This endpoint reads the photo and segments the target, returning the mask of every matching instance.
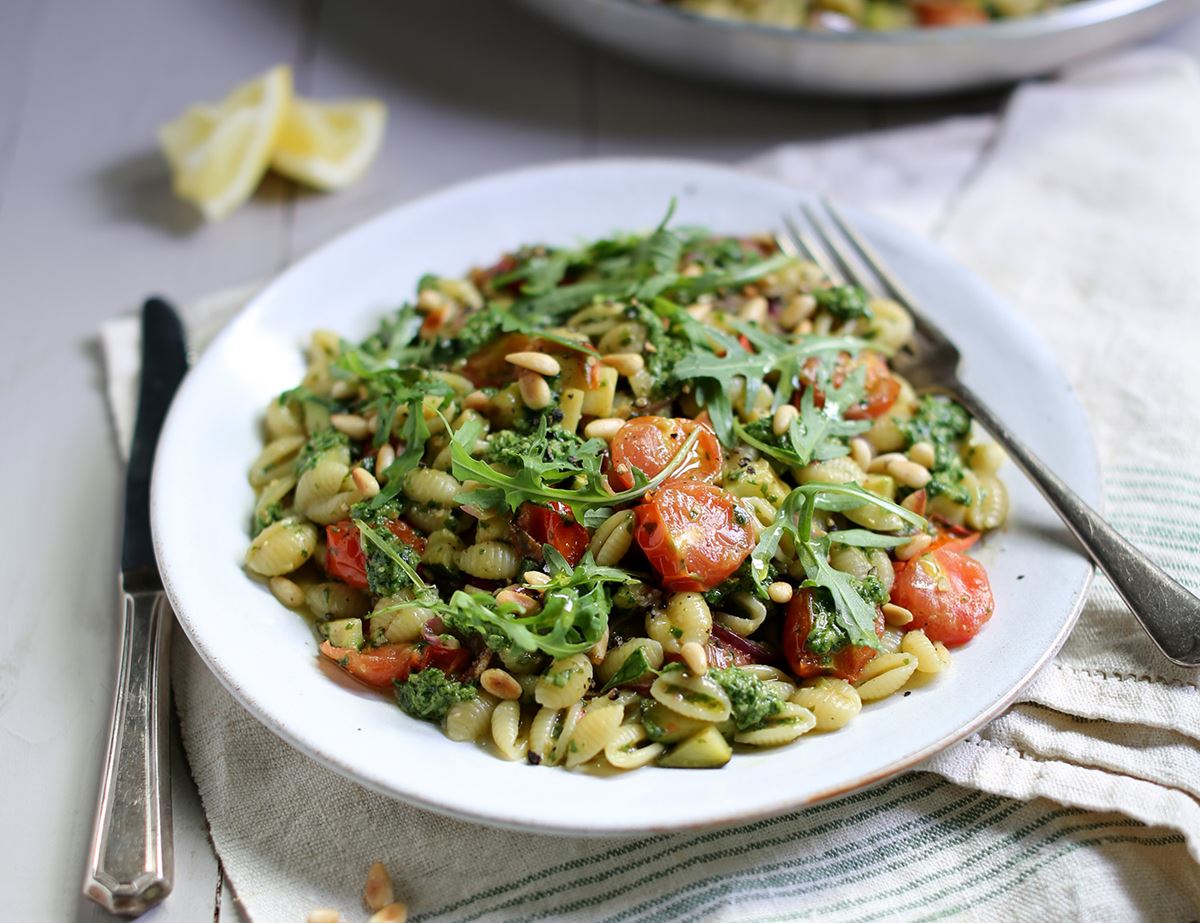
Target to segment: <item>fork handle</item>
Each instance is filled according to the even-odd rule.
[[[990,432],[1031,480],[1068,527],[1090,558],[1112,583],[1150,637],[1168,659],[1181,666],[1200,667],[1200,600],[1166,574],[1120,534],[1089,506],[1038,458],[987,406],[974,392],[959,383],[954,389],[956,395],[981,425]]]

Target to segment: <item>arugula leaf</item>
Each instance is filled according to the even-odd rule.
[[[502,286],[523,279],[522,297],[513,307],[514,313],[528,319],[552,320],[599,300],[627,302],[634,300],[649,301],[660,295],[673,294],[688,302],[706,293],[739,288],[789,264],[793,259],[782,252],[765,258],[757,249],[713,241],[704,229],[667,228],[674,211],[674,202],[654,232],[596,241],[580,250],[550,250],[529,256],[523,264],[493,282]],[[678,264],[687,256],[703,267],[699,275],[683,275]],[[577,280],[563,284],[569,270],[578,270]]]
[[[895,514],[915,528],[924,529],[927,521],[915,513],[867,491],[855,484],[828,484],[814,483],[797,487],[786,498],[775,521],[764,530],[751,556],[751,568],[756,580],[765,581],[769,565],[785,532],[792,534],[798,559],[806,574],[803,586],[824,588],[831,596],[838,624],[849,644],[878,648],[879,642],[874,630],[875,607],[864,600],[853,576],[835,569],[829,563],[830,536],[813,537],[812,522],[815,510],[840,511],[870,503]]]
[[[457,500],[484,508],[507,507],[515,513],[524,502],[545,503],[549,501],[561,501],[570,507],[577,522],[584,522],[587,510],[599,507],[614,507],[637,499],[666,481],[683,462],[700,435],[699,428],[690,433],[668,465],[652,478],[646,479],[634,468],[635,487],[619,493],[611,493],[601,472],[598,454],[580,455],[580,465],[573,464],[568,460],[540,462],[535,458],[526,458],[524,466],[515,474],[505,474],[469,453],[482,431],[482,424],[475,419],[460,427],[451,440],[452,474],[461,481],[474,480],[482,487],[458,495]],[[570,489],[552,486],[572,478],[582,478],[583,487]]]
[[[427,361],[433,348],[428,344],[412,345],[421,327],[423,320],[412,305],[405,304],[393,315],[382,320],[378,331],[357,346],[342,340],[338,358],[334,362],[332,368],[335,375],[368,379],[381,372],[395,369],[407,365],[420,365]]]
[[[385,468],[382,474],[386,481],[380,492],[370,502],[371,509],[378,509],[393,501],[402,489],[407,474],[416,469],[422,460],[426,444],[431,434],[424,417],[424,402],[422,397],[415,397],[408,404],[408,412],[400,431],[399,437],[404,446],[404,450],[396,456],[395,460]]]
[[[456,591],[448,603],[434,604],[448,627],[461,633],[479,632],[491,648],[504,643],[528,651],[540,651],[556,658],[586,651],[596,644],[608,626],[611,598],[606,584],[634,582],[635,578],[620,569],[596,565],[589,552],[573,569],[551,545],[544,545],[544,558],[551,572],[549,583],[540,587],[543,607],[532,615],[523,615],[521,608],[509,603],[500,603],[487,593]]]
[[[735,388],[735,379],[743,379],[744,406],[751,406],[769,377],[777,378],[772,408],[777,408],[790,400],[804,364],[811,358],[819,359],[824,367],[832,366],[842,353],[856,354],[868,345],[863,339],[852,337],[805,336],[795,340],[771,334],[734,319],[726,319],[726,323],[749,342],[754,349],[747,349],[739,338],[711,327],[703,327],[690,333],[700,344],[676,363],[673,373],[678,380],[697,381],[696,396],[699,403],[708,408],[716,433],[725,445],[734,445],[734,415],[729,395]],[[813,407],[808,422],[818,442],[828,427],[812,416]],[[842,385],[848,395],[862,384],[851,374]]]
[[[644,647],[639,646],[629,655],[618,670],[600,690],[597,694],[601,695],[613,688],[636,681],[648,673],[658,674],[648,660]]]
[[[823,367],[816,386],[806,389],[801,398],[799,415],[794,418],[783,436],[774,434],[772,417],[764,417],[746,426],[734,420],[734,431],[740,439],[774,460],[789,467],[800,467],[814,460],[826,460],[849,454],[848,439],[869,429],[872,423],[866,420],[846,420],[841,417],[841,409],[855,404],[862,398],[865,369],[859,369],[847,376],[840,386],[829,385]],[[821,408],[815,406],[815,391],[821,388],[827,397]]]

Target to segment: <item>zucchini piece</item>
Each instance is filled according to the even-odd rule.
[[[709,722],[683,716],[659,703],[648,700],[642,706],[642,720],[648,736],[653,741],[667,744],[676,743],[699,732],[705,728],[713,725]]]
[[[715,725],[711,725],[698,733],[686,739],[658,761],[658,765],[669,768],[718,768],[726,764],[732,756],[732,749]]]
[[[330,643],[335,647],[361,649],[364,644],[364,637],[361,619],[355,618],[333,620],[324,624],[323,630]]]

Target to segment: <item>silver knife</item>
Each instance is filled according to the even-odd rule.
[[[150,520],[150,476],[158,438],[168,408],[188,365],[182,324],[170,304],[153,297],[145,302],[142,313],[142,370],[137,419],[126,479],[125,517],[120,582],[123,609],[117,681],[108,743],[83,894],[113,913],[135,917],[164,899],[173,887],[172,815],[170,798],[168,644],[173,615],[162,589],[152,544]]]

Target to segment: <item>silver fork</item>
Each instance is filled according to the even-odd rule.
[[[838,285],[848,281],[873,293],[889,296],[909,310],[915,321],[915,348],[895,356],[891,364],[919,390],[936,389],[951,393],[1011,456],[1066,524],[1092,561],[1109,579],[1153,641],[1167,658],[1181,666],[1200,666],[1200,599],[1174,581],[1107,523],[1038,458],[958,377],[959,350],[936,326],[923,316],[915,299],[884,264],[871,246],[831,202],[822,202],[827,217],[808,205],[802,210],[815,237],[798,227],[789,216],[782,219],[788,232],[778,239],[783,250],[813,260]]]

